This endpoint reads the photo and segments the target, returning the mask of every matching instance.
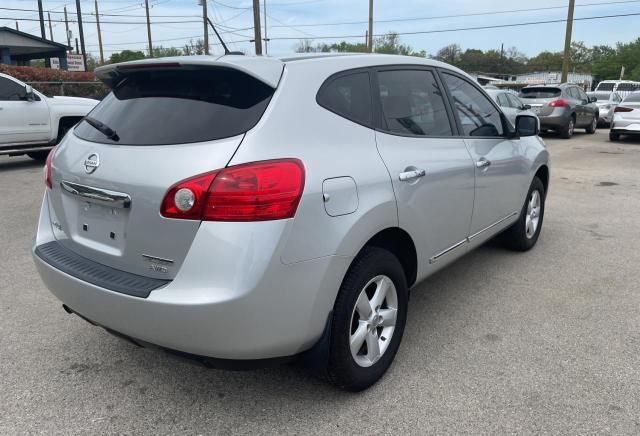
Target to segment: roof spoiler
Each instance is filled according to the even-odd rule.
[[[227,55],[219,57],[204,55],[188,56],[146,59],[102,66],[95,70],[96,77],[112,89],[123,77],[136,71],[145,70],[161,70],[187,68],[225,68],[237,70],[255,78],[273,88],[277,87],[284,68],[284,63],[277,59],[266,57],[259,57],[239,55]]]

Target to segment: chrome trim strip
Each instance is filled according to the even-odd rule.
[[[516,211],[490,225],[471,235],[467,238],[469,242],[484,232],[489,230],[497,226],[503,222],[513,217],[514,216],[518,215],[519,212]]]
[[[459,247],[466,243],[470,243],[473,239],[477,237],[483,233],[497,226],[507,220],[519,214],[519,212],[514,212],[484,228],[470,236],[439,253],[429,259],[429,264],[433,264],[437,262],[440,258]]]
[[[174,262],[173,260],[159,257],[153,256],[146,254],[143,253],[141,256],[146,259],[152,261],[154,261],[162,263],[173,264]]]
[[[468,241],[467,237],[465,239],[459,242],[439,253],[429,259],[429,263],[431,264],[435,263],[438,259],[457,248],[468,242]]]
[[[69,194],[79,197],[87,201],[96,203],[111,207],[115,207],[127,209],[131,207],[131,198],[128,194],[79,184],[66,181],[62,181],[60,185],[63,190]]]

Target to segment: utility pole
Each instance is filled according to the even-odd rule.
[[[268,44],[269,40],[267,34],[267,9],[266,11],[267,5],[266,6],[267,0],[263,0],[264,23],[264,31],[265,51],[265,55],[268,55]]]
[[[207,5],[208,0],[200,0],[200,1],[202,5],[203,23],[204,37],[204,51],[206,55],[210,55],[209,44],[209,33],[207,19],[208,16]]]
[[[43,11],[42,0],[38,0],[38,6],[39,16],[41,35],[42,39],[46,39],[45,27],[44,22],[44,16]],[[49,58],[45,58],[45,67],[50,68],[51,66],[50,60]]]
[[[19,25],[17,20],[15,23],[16,26],[16,30],[19,31]]]
[[[369,13],[368,34],[368,51],[370,54],[373,50],[373,0],[369,0]]]
[[[97,29],[98,43],[99,41],[100,63],[104,65],[104,60],[103,49],[101,33],[100,22],[98,6],[98,4],[97,0],[95,0],[95,12]]]
[[[80,54],[78,43],[78,39],[76,36],[75,40],[76,54]]]
[[[261,26],[259,0],[253,0],[254,27],[254,31],[255,51],[256,55],[262,55],[262,47]]]
[[[55,40],[53,38],[52,28],[50,12],[48,12],[48,20],[50,35],[50,39],[51,41]]]
[[[146,17],[147,23],[148,43],[149,56],[153,58],[153,51],[151,33],[150,21],[149,12],[149,7],[148,0],[145,0]]]
[[[80,0],[76,0],[76,11],[79,30],[80,41],[81,51],[82,57],[83,55],[84,70],[87,71],[87,63],[85,45],[83,28],[82,21],[82,15],[80,3]]]
[[[65,5],[64,8],[64,14],[65,26],[67,42],[67,46],[71,47],[71,43],[70,38],[71,38],[69,28],[68,22],[67,9]]]
[[[568,80],[568,72],[571,53],[572,30],[575,2],[575,0],[569,0],[568,15],[567,19],[565,41],[563,63],[562,68],[562,72],[561,83],[566,83]]]

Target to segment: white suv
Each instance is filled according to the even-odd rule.
[[[73,97],[47,97],[20,81],[6,74],[0,74],[0,155],[20,155],[25,154],[37,160],[44,160],[52,148],[61,140],[65,133],[89,112],[99,102],[93,99]]]

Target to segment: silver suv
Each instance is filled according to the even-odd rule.
[[[342,389],[361,390],[376,382],[390,365],[398,349],[406,322],[409,288],[497,234],[514,250],[529,250],[540,235],[549,180],[548,153],[538,136],[536,118],[519,115],[513,128],[498,107],[466,73],[445,64],[425,59],[384,55],[331,56],[272,58],[236,56],[154,59],[101,67],[95,74],[114,90],[52,151],[45,168],[46,190],[33,249],[37,269],[48,288],[64,303],[65,310],[143,346],[150,344],[219,366],[237,368],[302,357]]]
[[[542,131],[553,130],[559,133],[561,137],[567,139],[572,137],[576,128],[585,128],[586,133],[592,134],[596,132],[599,116],[598,106],[594,102],[598,99],[589,96],[578,86],[571,84],[562,84],[559,85],[530,86],[522,89],[519,96],[539,118]]]

